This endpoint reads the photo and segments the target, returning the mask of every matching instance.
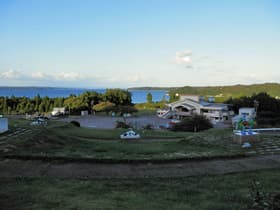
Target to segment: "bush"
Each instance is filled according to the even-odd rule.
[[[275,112],[269,111],[260,111],[262,112],[258,112],[257,115],[258,118],[275,118],[280,117],[280,114]]]
[[[78,127],[80,127],[80,123],[77,121],[71,121],[70,123],[75,126]]]
[[[98,112],[109,112],[115,105],[114,103],[108,102],[101,102],[93,106],[93,109]]]
[[[121,117],[124,114],[130,113],[130,114],[134,113],[138,111],[134,106],[130,105],[120,105],[116,106],[116,105],[110,102],[102,102],[93,106],[93,109],[98,112],[106,112],[106,114],[113,113],[118,113]]]
[[[146,124],[148,125],[144,125],[143,128],[143,129],[148,130],[152,130],[153,128],[154,127],[150,124]]]
[[[123,115],[128,113],[130,114],[134,113],[138,111],[135,107],[131,106],[117,106],[115,110],[113,110],[121,115],[119,116],[123,116]]]
[[[116,121],[116,126],[114,127],[119,128],[125,128],[126,129],[131,127],[128,123],[121,121]]]
[[[278,113],[273,112],[269,111],[261,111],[263,112],[258,112],[256,121],[259,126],[278,126],[280,123],[280,114]]]
[[[209,119],[202,115],[195,115],[184,119],[180,122],[173,125],[171,128],[172,131],[182,131],[197,132],[209,129],[213,127]]]
[[[254,180],[251,186],[249,197],[248,209],[256,210],[271,209],[271,210],[276,209],[280,209],[280,194],[278,193],[269,193],[265,192],[263,188],[258,181]]]
[[[257,123],[258,127],[263,126],[279,126],[280,122],[280,118],[279,117],[277,118],[257,118]]]

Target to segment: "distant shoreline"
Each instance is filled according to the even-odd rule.
[[[98,88],[99,89],[77,88],[65,88],[57,87],[59,88],[51,87],[29,87],[25,86],[27,87],[0,87],[0,97],[11,97],[13,96],[18,97],[22,97],[33,98],[38,95],[40,95],[40,97],[59,98],[66,98],[70,96],[71,95],[79,95],[84,93],[88,91],[94,91],[102,94],[106,92],[106,89]],[[151,92],[153,97],[153,101],[161,101],[162,99],[166,94],[166,90],[133,90],[123,89],[129,91],[132,95],[132,103],[144,103],[147,101],[146,97],[149,92]]]

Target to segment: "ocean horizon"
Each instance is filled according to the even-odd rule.
[[[57,87],[28,87],[30,86],[22,87],[11,87],[4,86],[0,87],[0,96],[9,97],[13,96],[18,97],[24,97],[32,98],[39,94],[42,98],[46,96],[50,98],[63,97],[67,97],[71,95],[72,94],[79,95],[87,91],[95,91],[99,93],[105,93],[106,89],[110,89],[108,88],[79,88]],[[132,103],[145,103],[146,101],[146,97],[149,92],[152,94],[154,102],[159,101],[161,101],[164,97],[168,100],[167,92],[169,91],[165,90],[140,90],[135,89],[131,90],[128,90],[132,95]],[[127,90],[127,89],[123,88],[121,89]]]

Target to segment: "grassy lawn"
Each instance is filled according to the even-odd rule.
[[[125,130],[119,129],[101,129],[81,128],[68,124],[56,121],[51,121],[47,127],[39,126],[29,126],[29,122],[18,120],[11,123],[16,124],[27,128],[32,131],[30,133],[10,137],[6,142],[0,145],[0,150],[5,151],[0,154],[8,155],[41,156],[80,158],[114,159],[116,160],[127,159],[131,160],[144,159],[166,159],[185,158],[219,156],[225,156],[239,154],[244,154],[239,145],[232,143],[231,134],[231,130],[213,130],[197,133],[176,132],[164,131],[140,131],[142,139],[140,141],[136,140],[120,140],[119,135]]]
[[[39,179],[35,178],[2,178],[0,181],[0,206],[4,209],[14,210],[17,209],[27,210],[54,209],[79,209],[83,210],[90,209],[172,209],[192,209],[197,209],[201,210],[206,209],[211,210],[228,209],[226,210],[247,209],[248,204],[252,203],[252,199],[249,198],[251,184],[254,179],[260,181],[262,187],[264,192],[273,193],[279,193],[280,185],[279,179],[280,169],[276,170],[268,170],[245,173],[232,174],[228,175],[204,176],[184,178],[161,178],[139,179],[106,179],[102,180],[60,179],[43,178]]]

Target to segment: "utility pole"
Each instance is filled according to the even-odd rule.
[[[259,101],[255,100],[254,101],[254,106],[256,114],[257,117],[257,112],[259,105]]]

